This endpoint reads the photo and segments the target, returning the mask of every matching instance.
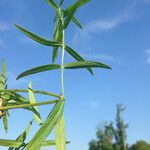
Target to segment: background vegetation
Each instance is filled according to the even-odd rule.
[[[126,129],[128,128],[128,124],[125,123],[123,118],[121,117],[121,113],[126,109],[120,104],[118,104],[117,107],[116,117],[115,122],[116,126],[112,121],[110,122],[105,122],[101,125],[98,126],[96,134],[97,139],[92,139],[89,143],[89,150],[150,150],[150,144],[142,140],[138,141],[134,144],[130,146],[127,144],[126,139],[127,141]]]

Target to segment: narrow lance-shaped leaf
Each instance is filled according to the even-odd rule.
[[[21,141],[22,142],[18,148],[13,147],[9,147],[9,149],[7,150],[19,150],[21,148],[22,144],[24,144],[25,141],[28,135],[34,120],[30,121],[30,122],[27,126],[25,130],[26,131],[24,131],[18,136],[16,140],[19,141]]]
[[[83,29],[82,25],[80,23],[77,18],[73,17],[72,16],[72,21],[81,29]]]
[[[67,8],[64,13],[65,18],[64,25],[64,29],[66,29],[70,22],[73,16],[79,7],[80,7],[90,1],[91,0],[77,0],[74,4]]]
[[[60,19],[58,19],[58,20],[55,27],[53,38],[53,40],[58,42],[61,43],[62,43],[62,23]],[[58,52],[59,46],[55,46],[57,47],[53,47],[52,59],[52,63],[55,63],[53,62],[57,59],[58,55]]]
[[[65,150],[66,148],[66,141],[65,128],[64,113],[63,114],[63,115],[60,121],[56,124],[55,129],[56,144],[56,150]]]
[[[90,67],[95,68],[100,68],[111,69],[109,66],[99,62],[91,61],[81,61],[79,62],[74,62],[65,64],[64,67],[66,69],[77,69]]]
[[[24,97],[19,94],[12,92],[10,92],[6,90],[5,89],[3,95],[1,95],[1,98],[5,99],[7,102],[14,100],[16,102],[28,102],[28,100]]]
[[[6,74],[6,66],[3,58],[2,61],[2,70],[1,68],[2,72],[1,70],[0,83],[0,89],[4,89],[5,88]]]
[[[62,45],[57,42],[48,40],[47,40],[41,37],[34,34],[27,30],[23,28],[18,25],[15,25],[17,28],[30,38],[35,41],[41,44],[48,46],[52,46],[52,47],[56,46],[60,46]]]
[[[51,64],[49,65],[39,66],[28,70],[20,74],[17,78],[17,80],[21,78],[29,75],[38,73],[51,70],[59,69],[60,67],[60,65],[55,64]]]
[[[66,44],[65,49],[73,58],[74,58],[78,61],[85,61],[83,57],[81,56],[74,50],[68,46]],[[90,67],[87,67],[88,71],[93,75],[93,71],[92,70]]]
[[[21,141],[17,140],[12,140],[0,139],[0,146],[13,147],[18,147],[23,143]]]
[[[59,6],[63,6],[62,5],[64,2],[64,0],[60,0]]]
[[[32,89],[32,84],[33,83],[29,82],[28,90],[29,98],[31,104],[34,103],[36,103],[36,101],[34,93]],[[34,117],[38,124],[42,124],[42,121],[40,115],[38,115],[34,113]],[[37,106],[32,107],[40,114]]]
[[[60,7],[52,0],[47,0],[48,4],[49,4],[56,10],[58,14],[62,11]]]
[[[21,140],[23,143],[25,141],[29,133],[34,120],[34,119],[31,121],[30,121],[26,128],[24,132],[22,132],[22,134],[15,140]]]
[[[55,23],[58,18],[60,19],[60,12],[62,16],[62,12],[63,13],[65,18],[66,14],[67,16],[67,11],[65,11],[59,7],[63,4],[64,0],[61,0],[59,6],[52,0],[46,0],[48,3],[49,4],[56,10],[56,13],[54,19],[54,21]],[[76,19],[73,15],[71,19],[79,28],[83,29],[82,28],[82,27],[80,23],[77,19],[77,17]]]
[[[61,43],[62,43],[62,34],[63,28],[62,27],[62,23],[60,19],[58,19],[55,27],[54,35],[53,36],[53,40],[58,42]],[[52,63],[55,63],[53,62],[57,59],[58,55],[58,52],[59,46],[55,46],[57,47],[53,47],[52,59]],[[72,19],[82,28],[79,22],[77,22],[79,21],[74,18]],[[66,46],[66,49],[72,49],[70,47]],[[79,57],[81,58],[80,55]],[[91,71],[90,68],[89,70]],[[84,60],[83,58],[82,60]]]
[[[30,150],[34,149],[33,150],[37,148],[35,147],[39,147],[39,143],[41,145],[44,140],[45,142],[45,140],[51,132],[54,127],[60,120],[61,119],[64,108],[64,101],[61,100],[57,102],[54,106],[52,110],[45,121],[40,128],[36,133],[29,143],[26,148],[26,150]]]
[[[8,130],[8,116],[9,118],[8,112],[9,114],[8,110],[6,110],[4,115],[3,118],[3,123],[6,134]]]
[[[47,140],[43,142],[42,142],[41,146],[43,147],[47,147],[56,145],[56,144],[55,140]],[[66,141],[65,144],[69,144],[70,142],[71,141]]]

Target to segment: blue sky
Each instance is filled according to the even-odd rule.
[[[67,135],[67,139],[72,143],[66,147],[70,150],[87,150],[89,141],[95,137],[96,127],[100,122],[107,120],[115,120],[116,104],[121,103],[127,108],[123,115],[124,119],[129,125],[127,132],[127,142],[131,144],[140,139],[150,141],[150,108],[150,56],[150,0],[128,0],[124,1],[116,0],[90,0],[92,1],[82,8],[76,13],[76,17],[80,20],[83,25],[84,29],[80,30],[72,23],[66,32],[66,36],[65,40],[67,44],[71,46],[81,54],[88,60],[93,60],[102,62],[111,66],[113,70],[94,69],[95,76],[91,76],[86,70],[66,70],[65,75],[65,90],[66,100],[65,115]],[[54,11],[42,0],[15,0],[11,1],[7,0],[1,0],[0,9],[0,59],[4,58],[7,64],[8,84],[8,88],[26,88],[29,81],[32,80],[33,86],[36,89],[48,90],[53,92],[60,93],[60,72],[56,71],[47,72],[27,77],[21,80],[15,81],[16,76],[24,70],[37,66],[51,63],[51,48],[40,45],[27,38],[14,27],[14,22],[37,34],[49,39],[52,38],[54,24],[53,23]],[[30,113],[20,110],[11,111],[9,132],[7,136],[1,129],[0,133],[2,139],[11,137],[15,139],[18,133],[23,130],[32,117]],[[39,108],[44,118],[51,107],[48,106]],[[75,0],[69,1],[65,0],[64,9]],[[65,60],[67,62],[74,61],[66,53]],[[38,129],[34,124],[31,135]],[[46,100],[48,97],[38,97],[37,100]],[[0,129],[2,125],[0,122]]]

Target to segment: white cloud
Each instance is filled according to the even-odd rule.
[[[80,41],[81,41],[85,40],[84,41],[90,38],[92,33],[95,33],[107,31],[111,30],[117,27],[128,20],[130,17],[131,16],[127,13],[126,13],[124,14],[123,14],[119,16],[113,17],[115,18],[105,19],[106,20],[99,19],[92,21],[85,25],[84,29],[82,31],[75,33],[74,37],[73,38],[73,44],[80,43]]]
[[[0,22],[0,31],[8,31],[11,27],[9,23],[4,22]]]
[[[147,57],[147,61],[150,65],[150,49],[149,49],[147,50],[146,51]]]
[[[88,30],[85,32],[97,32],[97,31],[99,32],[109,30],[118,26],[122,23],[128,20],[129,16],[129,14],[123,14],[114,18],[104,20],[98,19],[89,23],[85,26],[85,30]]]
[[[119,15],[117,16],[104,19],[98,18],[95,20],[90,21],[92,22],[87,23],[82,31],[78,32],[76,32],[73,38],[73,39],[72,43],[76,45],[77,44],[78,44],[82,41],[86,41],[90,39],[92,37],[91,34],[95,33],[99,33],[108,31],[112,30],[116,28],[122,24],[126,22],[127,22],[133,18],[133,14],[134,10],[135,7],[138,2],[138,1],[134,0],[136,1],[131,2],[130,6],[129,6],[122,11],[123,12],[118,13]],[[86,43],[88,43],[87,41]]]

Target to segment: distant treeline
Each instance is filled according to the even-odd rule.
[[[116,119],[115,120],[116,124],[115,127],[113,122],[106,122],[101,125],[98,126],[96,134],[97,139],[92,139],[89,143],[89,150],[150,150],[150,144],[142,140],[140,141],[138,141],[134,144],[130,146],[126,143],[127,136],[126,135],[126,129],[128,128],[128,124],[124,123],[124,121],[122,117],[121,118],[121,113],[126,109],[120,104],[118,104],[117,107]]]

